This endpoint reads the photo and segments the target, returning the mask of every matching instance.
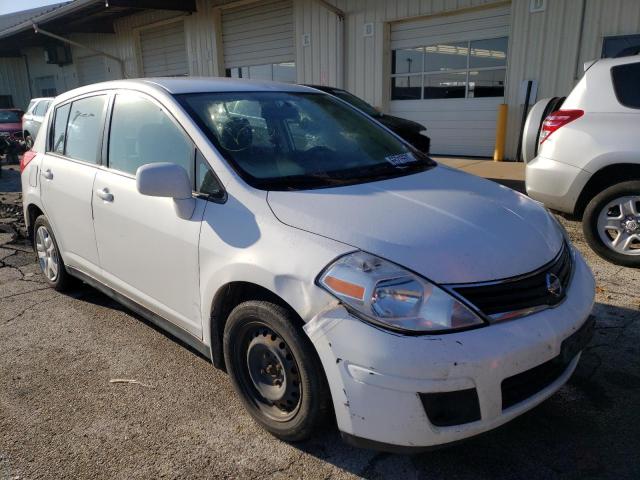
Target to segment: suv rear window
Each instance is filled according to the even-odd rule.
[[[613,82],[614,90],[618,100],[622,105],[629,108],[640,109],[640,63],[632,63],[630,64],[620,65],[612,67],[611,71]]]

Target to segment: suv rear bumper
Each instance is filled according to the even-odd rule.
[[[571,376],[579,360],[579,350],[570,351],[570,358],[564,358],[563,342],[581,329],[589,317],[593,303],[595,286],[593,277],[583,259],[576,253],[574,276],[565,301],[558,306],[527,317],[495,324],[483,328],[445,335],[406,336],[391,333],[371,326],[351,316],[340,306],[318,315],[305,326],[305,330],[317,349],[328,379],[339,429],[351,443],[392,451],[407,447],[412,450],[455,442],[496,428],[537,405],[557,391]],[[466,409],[470,404],[468,400],[477,402],[477,419],[464,413],[465,423],[457,424],[431,418],[426,397],[449,392],[463,393],[457,398]],[[562,359],[564,363],[533,392],[528,391],[510,406],[503,407],[507,379],[513,379],[518,387],[519,374],[533,375],[538,367],[555,359]]]
[[[560,162],[539,155],[526,165],[525,174],[527,194],[532,198],[543,203],[546,207],[573,215],[579,197],[591,174],[579,168]]]

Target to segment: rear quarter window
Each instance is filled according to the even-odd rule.
[[[614,90],[618,101],[624,106],[629,108],[640,109],[640,62],[630,64],[620,65],[612,67],[611,72]]]

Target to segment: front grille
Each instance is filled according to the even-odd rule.
[[[457,285],[449,287],[468,301],[484,314],[496,318],[503,314],[526,311],[542,307],[557,305],[563,300],[570,281],[572,266],[572,260],[569,246],[565,243],[556,258],[543,267],[529,274],[494,282],[471,285]],[[557,277],[562,288],[558,291],[548,287],[553,286],[553,276]]]

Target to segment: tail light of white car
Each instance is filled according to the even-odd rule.
[[[552,133],[564,126],[584,115],[584,110],[558,110],[547,116],[542,125],[540,136],[540,144],[547,140]]]

